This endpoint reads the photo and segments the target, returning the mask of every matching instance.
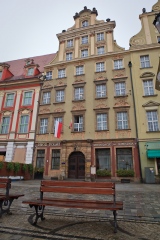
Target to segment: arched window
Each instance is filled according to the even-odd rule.
[[[82,22],[82,27],[87,27],[89,24],[87,20],[86,20]]]

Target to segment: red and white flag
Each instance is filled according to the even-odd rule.
[[[71,129],[72,127],[72,118],[70,124],[69,128]]]
[[[56,121],[55,124],[55,130],[54,137],[59,138],[60,138],[62,127],[62,123],[58,121]]]

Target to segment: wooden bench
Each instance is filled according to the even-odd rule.
[[[18,199],[20,197],[25,195],[23,194],[10,194],[9,190],[11,189],[11,179],[7,178],[0,178],[0,217],[2,217],[2,214],[6,213],[9,214],[13,214],[10,211],[10,207],[14,199]]]
[[[43,215],[45,206],[50,206],[68,208],[94,209],[103,210],[109,210],[113,211],[114,221],[114,232],[117,232],[117,210],[123,210],[123,202],[117,201],[116,200],[115,187],[115,183],[109,182],[78,182],[62,181],[42,180],[40,188],[40,198],[26,200],[21,203],[25,204],[29,204],[29,206],[35,208],[36,215],[35,220],[33,224],[37,224],[38,219],[44,220],[45,219]],[[53,193],[57,193],[78,194],[88,194],[103,195],[107,196],[109,195],[113,197],[110,201],[106,200],[102,201],[103,200],[85,200],[79,199],[77,194],[76,199],[64,198],[64,195],[62,196],[63,198],[55,198]],[[44,198],[44,193],[52,193],[52,196],[49,197],[45,196]]]

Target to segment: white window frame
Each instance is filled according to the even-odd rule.
[[[77,132],[82,132],[84,128],[83,123],[84,119],[83,115],[75,115],[74,118],[74,131]]]
[[[21,115],[20,117],[19,132],[20,133],[28,133],[29,119],[29,115]]]
[[[117,129],[121,130],[122,129],[128,129],[128,113],[126,112],[117,112]]]
[[[89,57],[88,56],[88,49],[85,49],[81,50],[81,58]]]
[[[144,96],[147,96],[154,95],[154,93],[153,80],[151,79],[147,79],[149,80],[144,80],[143,82]]]
[[[64,102],[64,89],[60,89],[62,90],[56,90],[56,102]]]
[[[58,78],[64,78],[66,76],[65,73],[65,69],[59,69],[58,72]]]
[[[14,103],[14,95],[16,94],[12,93],[7,93],[6,98],[5,107],[12,107]]]
[[[116,83],[115,84],[115,96],[125,96],[126,94],[126,83],[124,82],[118,82]]]
[[[28,76],[32,76],[34,73],[34,68],[28,68],[27,75]]]
[[[72,60],[73,56],[73,53],[71,52],[67,53],[66,54],[66,61],[68,61]]]
[[[97,33],[97,41],[103,41],[104,39],[104,33],[102,31],[101,33]]]
[[[46,134],[47,133],[48,125],[48,118],[41,118],[40,121],[40,134]]]
[[[8,134],[9,130],[10,122],[10,117],[3,117],[2,119],[1,130],[1,134]]]
[[[90,25],[89,24],[88,20],[84,20],[82,23],[82,27],[86,27]]]
[[[97,47],[97,54],[100,55],[105,53],[104,48],[104,46],[99,46],[101,47]]]
[[[149,68],[150,66],[150,60],[149,55],[142,55],[144,56],[140,56],[140,58],[141,68]]]
[[[48,71],[47,73],[46,71],[46,80],[51,80],[52,78],[52,71]]]
[[[101,72],[105,71],[105,63],[103,62],[99,62],[97,63],[96,64],[96,72]]]
[[[82,65],[80,66],[76,66],[76,75],[80,75],[84,74],[84,66]]]
[[[151,110],[146,112],[147,116],[148,130],[148,131],[152,132],[157,131],[159,131],[158,115],[158,114],[157,110]]]
[[[107,122],[107,113],[97,113],[97,117],[96,115],[97,121],[97,130],[103,131],[101,130],[107,130],[108,129]]]
[[[73,39],[69,39],[68,41],[67,39],[67,48],[73,47]]]
[[[124,68],[123,67],[123,60],[121,59],[116,59],[118,60],[114,60],[114,69],[116,70]]]
[[[74,100],[83,100],[84,98],[84,87],[75,87],[74,90]]]
[[[42,103],[45,104],[49,104],[51,99],[51,92],[43,92],[43,98]]]
[[[81,44],[88,44],[88,35],[84,36],[82,36],[81,40]]]
[[[106,97],[106,84],[97,84],[96,87],[96,98],[101,98]]]
[[[23,106],[27,106],[32,104],[32,98],[33,92],[31,91],[26,91],[25,93],[24,91],[23,98]],[[30,94],[32,94],[30,96],[26,96],[28,92]]]

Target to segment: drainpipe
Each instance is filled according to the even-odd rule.
[[[134,113],[135,123],[136,135],[137,147],[138,151],[138,155],[140,170],[140,178],[141,182],[143,182],[142,175],[141,163],[140,158],[140,152],[139,145],[138,130],[137,120],[136,109],[135,98],[133,85],[132,70],[132,63],[133,62],[129,61],[128,66],[130,69],[130,73],[131,85],[132,93],[133,101]]]

